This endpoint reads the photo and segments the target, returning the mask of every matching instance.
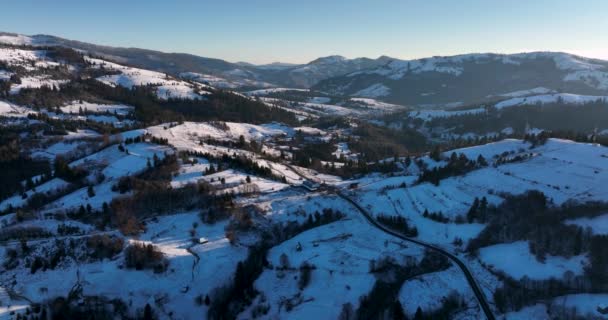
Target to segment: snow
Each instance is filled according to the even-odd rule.
[[[132,139],[143,135],[148,132],[147,131],[146,129],[135,129],[133,130],[125,131],[114,135],[112,138],[118,141],[123,141],[130,138]]]
[[[241,86],[241,84],[236,82],[231,81],[224,78],[212,75],[196,73],[194,72],[184,72],[179,75],[182,79],[187,79],[210,85],[211,86],[219,88],[224,88],[233,89],[237,88]]]
[[[23,35],[17,34],[12,35],[6,34],[2,35],[0,35],[0,43],[8,44],[13,45],[30,45],[33,43],[33,39],[31,37]]]
[[[391,59],[387,64],[376,68],[351,73],[347,75],[351,77],[362,74],[375,74],[383,76],[391,80],[398,80],[410,74],[419,74],[429,72],[438,72],[458,77],[465,71],[464,62],[480,64],[494,61],[505,64],[521,65],[522,62],[538,59],[552,59],[557,69],[564,73],[563,81],[581,81],[590,87],[600,90],[608,90],[608,67],[604,62],[559,52],[533,52],[507,55],[486,53],[478,54],[468,54],[445,57],[434,57],[412,60]],[[517,96],[524,92],[516,92]]]
[[[268,89],[262,89],[245,92],[245,94],[252,96],[263,96],[268,95],[273,93],[277,93],[289,91],[308,92],[310,91],[308,89],[288,88],[270,88]]]
[[[78,130],[74,132],[72,131],[68,131],[68,135],[63,138],[67,140],[72,139],[79,139],[94,138],[101,137],[101,136],[98,132],[88,129],[76,129]]]
[[[42,229],[58,237],[65,237],[65,236],[58,234],[57,230],[60,225],[75,227],[79,228],[81,232],[86,233],[95,233],[96,231],[95,227],[92,225],[73,220],[59,220],[51,218],[38,219],[32,220],[26,220],[20,223],[19,220],[13,217],[12,219],[6,219],[9,223],[7,228],[20,228],[37,227]]]
[[[337,115],[341,116],[352,115],[360,115],[364,114],[361,111],[337,105],[314,103],[307,102],[309,103],[294,103],[298,110],[306,111],[304,112],[309,113],[320,115]]]
[[[87,115],[86,118],[87,120],[95,122],[102,123],[110,124],[117,128],[121,128],[127,126],[132,125],[136,122],[135,121],[126,119],[124,120],[120,120],[116,117],[114,116],[102,115]]]
[[[469,306],[477,306],[477,301],[463,273],[457,266],[454,265],[446,270],[442,271],[424,274],[405,281],[399,292],[398,298],[408,318],[413,318],[419,306],[423,312],[428,313],[439,309],[442,304],[442,300],[448,297],[452,292],[456,292],[462,296]]]
[[[0,203],[0,210],[5,210],[11,205],[15,208],[25,205],[31,196],[36,193],[53,193],[66,187],[70,184],[59,178],[54,178],[32,189],[25,192],[28,196],[25,200],[18,194],[6,199]]]
[[[398,261],[409,259],[419,260],[423,251],[420,247],[408,245],[370,227],[358,214],[350,218],[308,230],[272,248],[268,254],[268,260],[276,269],[265,269],[261,276],[253,284],[266,298],[271,307],[268,318],[313,319],[337,319],[343,304],[351,303],[356,311],[361,296],[368,293],[375,283],[374,275],[368,272],[370,261],[385,256],[392,256]],[[316,267],[311,273],[311,279],[309,285],[301,291],[298,288],[296,279],[299,275],[298,267],[305,261]],[[292,298],[300,292],[304,302],[296,306],[289,312],[279,306],[284,299]],[[278,270],[281,254],[287,254],[290,265],[296,270]],[[247,310],[239,315],[239,319],[251,318]],[[253,302],[254,306],[260,302],[259,297]],[[297,244],[301,244],[301,251],[296,250]]]
[[[526,277],[536,280],[540,280],[554,278],[561,279],[565,272],[570,271],[577,275],[583,274],[585,265],[587,258],[583,255],[572,257],[568,259],[558,256],[552,256],[548,255],[545,262],[539,262],[529,249],[529,245],[527,241],[518,241],[513,243],[503,244],[499,244],[479,249],[479,256],[480,260],[494,269],[505,272],[509,276],[517,280]]]
[[[104,113],[108,112],[111,113],[115,113],[119,115],[126,115],[130,113],[134,109],[133,107],[121,104],[104,104],[92,103],[84,101],[80,104],[77,100],[65,106],[61,107],[62,112],[67,113],[79,113],[81,109],[83,112]]]
[[[46,52],[41,50],[28,50],[8,48],[0,48],[0,61],[4,61],[11,65],[22,65],[30,61],[36,61],[41,59],[46,56]]]
[[[604,214],[596,217],[590,218],[580,218],[568,220],[564,221],[565,224],[576,225],[585,228],[591,228],[593,234],[598,235],[604,235],[608,234],[608,214]]]
[[[601,90],[608,90],[608,72],[604,72],[593,70],[579,70],[568,74],[562,79],[565,81],[582,81],[589,86]]]
[[[485,108],[473,108],[475,109],[459,110],[454,111],[450,110],[427,110],[413,111],[409,113],[409,117],[414,118],[421,119],[425,121],[429,121],[435,118],[446,118],[456,116],[485,113]]]
[[[440,223],[424,217],[422,213],[426,210],[430,212],[441,212],[449,218],[454,218],[459,214],[465,214],[474,199],[471,194],[451,185],[446,185],[439,189],[429,184],[423,184],[412,187],[390,189],[385,192],[377,191],[371,191],[360,194],[358,200],[361,204],[375,215],[397,215],[405,216],[410,224],[418,229],[418,238],[428,242],[449,245],[458,237],[466,241],[477,236],[485,226],[481,224],[464,224]]]
[[[119,85],[123,87],[130,88],[137,86],[152,85],[156,87],[156,94],[161,99],[177,98],[188,99],[199,99],[210,92],[203,90],[206,86],[192,84],[179,80],[175,80],[168,76],[162,73],[148,70],[124,66],[114,63],[98,59],[86,58],[90,62],[94,64],[99,68],[102,66],[107,69],[120,71],[120,74],[102,76],[96,79],[111,86]]]
[[[545,94],[554,93],[554,90],[542,87],[536,87],[536,88],[524,90],[520,90],[501,94],[496,95],[498,96],[515,98],[513,97],[520,97],[524,96],[533,95]]]
[[[327,134],[327,132],[321,129],[311,127],[302,126],[293,128],[296,132],[300,131],[301,133],[309,135],[322,136],[328,135]]]
[[[185,185],[189,183],[196,183],[202,179],[204,172],[212,166],[207,160],[202,158],[197,158],[198,162],[194,164],[182,164],[177,175],[172,178],[171,185],[174,188],[180,187]]]
[[[183,124],[171,127],[166,124],[148,128],[147,131],[151,134],[158,137],[168,138],[170,142],[180,139],[189,139],[195,137],[199,139],[208,138],[227,141],[238,141],[241,135],[248,141],[256,140],[259,141],[278,136],[291,136],[295,133],[293,129],[284,125],[273,123],[260,125],[256,125],[244,123],[226,122],[227,131],[211,123],[201,122],[184,122]]]
[[[9,117],[27,117],[27,115],[31,113],[33,114],[38,113],[28,108],[19,106],[9,102],[7,102],[0,100],[0,116]]]
[[[331,100],[331,98],[327,97],[313,97],[309,99],[308,102],[313,103],[317,103],[322,104],[329,103]]]
[[[596,317],[603,320],[606,316],[601,314],[597,311],[598,306],[604,305],[608,304],[608,294],[586,294],[574,294],[558,297],[553,300],[551,304],[551,309],[560,307],[571,308],[575,308],[578,315],[590,318]]]
[[[109,180],[104,182],[93,187],[95,194],[93,197],[89,197],[86,187],[81,188],[54,201],[47,205],[44,212],[52,212],[60,210],[73,209],[78,209],[81,205],[85,206],[89,203],[93,209],[98,210],[102,209],[103,203],[109,204],[112,200],[121,195],[111,190],[116,181]]]
[[[384,85],[380,83],[376,83],[366,88],[360,90],[353,94],[352,95],[352,96],[356,96],[374,98],[386,96],[390,94],[391,90],[391,89]]]
[[[380,101],[370,98],[350,98],[349,101],[359,105],[364,108],[375,109],[381,111],[395,111],[404,109],[405,107]]]
[[[366,74],[379,74],[388,77],[389,79],[396,80],[403,78],[409,72],[417,74],[428,72],[435,72],[451,74],[451,75],[458,76],[463,73],[463,67],[453,65],[467,60],[473,60],[488,55],[472,54],[468,55],[461,55],[449,57],[434,57],[415,60],[405,60],[393,59],[387,64],[376,69],[366,71],[362,71],[349,74],[351,76],[363,73]]]
[[[13,84],[10,90],[10,94],[15,94],[20,93],[21,89],[28,88],[32,88],[36,89],[45,86],[56,89],[60,88],[60,85],[68,82],[70,80],[59,80],[51,79],[47,76],[43,75],[44,76],[39,76],[25,77],[21,78],[21,84]]]
[[[353,154],[349,148],[348,143],[344,142],[339,142],[341,143],[336,144],[336,151],[335,151],[331,154],[334,155],[336,159],[340,159],[343,155],[345,159],[349,159],[355,161],[357,160],[358,156],[357,154]]]
[[[501,194],[520,194],[529,190],[540,190],[558,206],[571,199],[582,201],[608,201],[608,192],[604,187],[602,181],[608,181],[608,161],[604,158],[608,153],[608,148],[593,144],[577,143],[567,140],[549,139],[545,145],[530,149],[528,144],[521,141],[509,139],[496,143],[444,152],[444,156],[448,156],[453,152],[466,154],[469,158],[474,159],[481,154],[492,165],[493,155],[514,151],[510,156],[534,154],[525,161],[481,168],[464,175],[442,179],[439,186],[427,183],[382,191],[364,188],[356,193],[359,202],[373,214],[402,215],[418,228],[420,239],[449,246],[456,236],[466,240],[476,236],[484,227],[480,224],[442,224],[423,217],[423,211],[440,212],[452,219],[466,214],[475,198],[486,197],[490,204],[500,204],[503,200]],[[416,179],[418,175],[414,174],[411,179]],[[402,183],[395,181],[394,186]]]
[[[608,96],[593,96],[583,95],[565,93],[553,94],[540,95],[525,97],[520,97],[514,98],[499,102],[494,107],[498,109],[522,105],[530,105],[554,103],[561,101],[567,104],[571,104],[575,105],[598,101],[599,100],[608,100]]]
[[[1,70],[0,68],[0,81],[5,81],[9,80],[13,73],[9,72],[5,70]]]
[[[547,306],[543,304],[535,304],[537,305],[529,306],[525,307],[518,311],[509,312],[504,315],[504,320],[527,320],[531,319],[540,320],[548,320],[552,319],[548,313]]]
[[[132,305],[131,312],[151,301],[165,301],[158,307],[166,313],[172,312],[175,319],[187,319],[196,314],[206,314],[206,307],[196,305],[194,301],[196,296],[209,294],[216,287],[224,285],[230,281],[238,262],[244,260],[248,251],[247,247],[230,245],[223,232],[228,221],[218,222],[210,226],[200,223],[197,211],[168,216],[159,217],[157,222],[149,222],[145,233],[137,240],[129,239],[129,243],[137,241],[156,244],[169,261],[169,270],[162,274],[156,274],[149,270],[139,271],[119,267],[123,265],[122,254],[112,260],[64,266],[60,266],[54,270],[39,271],[32,275],[27,269],[22,272],[7,272],[0,274],[0,283],[16,280],[15,291],[35,302],[42,302],[51,297],[64,296],[76,282],[78,276],[85,295],[97,295],[113,298],[119,298]],[[195,229],[195,238],[204,237],[210,241],[205,244],[193,244],[189,231]],[[47,288],[48,293],[42,294],[39,288]],[[188,247],[200,260],[186,250]],[[199,226],[193,228],[195,221]],[[187,292],[183,292],[184,287],[188,288]]]
[[[514,129],[511,127],[507,127],[502,130],[501,131],[502,134],[508,135],[512,135],[514,133]]]
[[[84,141],[72,140],[67,140],[66,142],[62,141],[53,144],[46,148],[42,150],[36,151],[32,153],[32,157],[38,157],[45,158],[49,160],[53,160],[59,155],[64,155],[75,152],[79,147],[87,145]]]
[[[171,82],[157,87],[157,94],[159,98],[164,99],[202,99],[204,95],[212,94],[210,92],[202,90],[198,90],[194,88],[190,85],[186,83],[182,82]]]
[[[169,80],[167,78],[165,74],[153,71],[142,69],[128,67],[113,63],[97,59],[86,59],[90,62],[95,64],[99,67],[103,66],[106,69],[116,70],[121,72],[120,74],[108,75],[97,78],[100,81],[110,85],[119,85],[128,88],[135,86],[139,86],[151,84],[162,84]]]
[[[308,100],[308,102],[288,101],[276,98],[260,97],[261,101],[270,106],[277,107],[293,113],[301,119],[312,118],[316,118],[327,115],[346,116],[350,115],[355,116],[377,115],[389,112],[400,110],[404,108],[403,106],[385,103],[373,99],[365,98],[352,98],[345,102],[341,102],[333,104],[309,102],[311,101],[321,101],[319,100]]]
[[[230,76],[230,74],[226,74],[230,79],[222,77],[215,75],[203,74],[192,72],[185,72],[180,74],[181,78],[190,80],[209,85],[216,88],[231,89],[235,89],[243,87],[254,87],[263,88],[274,87],[274,85],[266,82],[249,79],[239,78],[239,75],[235,78]]]
[[[171,186],[175,188],[179,188],[191,183],[196,183],[200,181],[204,181],[209,183],[219,189],[221,193],[228,192],[233,192],[237,194],[253,190],[265,193],[278,191],[288,187],[290,185],[251,175],[246,174],[242,172],[231,169],[208,175],[204,175],[205,170],[211,166],[208,162],[204,162],[191,165],[185,165],[181,167],[179,174],[172,179]],[[256,186],[258,188],[252,189],[248,189],[246,185]],[[251,183],[246,182],[247,177],[251,179]],[[222,179],[224,179],[224,183],[221,183]]]
[[[18,301],[11,300],[8,294],[4,288],[0,287],[0,293],[2,296],[2,300],[0,300],[0,320],[12,320],[14,316],[13,313],[25,313],[25,310],[30,307],[29,303],[25,301]]]
[[[112,145],[100,151],[70,163],[70,167],[84,167],[94,171],[89,174],[93,176],[98,172],[105,176],[105,181],[93,187],[95,195],[89,198],[86,186],[56,200],[45,207],[46,212],[50,212],[60,210],[77,208],[81,205],[90,204],[93,209],[101,209],[104,202],[110,203],[113,198],[121,195],[111,190],[119,178],[136,174],[141,172],[147,168],[148,161],[152,161],[155,154],[159,159],[164,158],[165,154],[173,152],[169,147],[145,143],[130,144],[125,146],[129,153],[119,151],[116,145]]]
[[[454,151],[457,155],[464,154],[469,159],[476,160],[481,155],[489,162],[496,155],[500,155],[506,153],[519,153],[528,149],[532,144],[516,139],[506,139],[495,142],[493,142],[478,146],[468,147],[442,152],[443,157],[450,157]]]
[[[228,76],[241,77],[247,77],[251,75],[251,73],[247,71],[240,69],[236,68],[228,71],[222,73]]]
[[[179,75],[181,78],[188,79],[201,83],[209,85],[216,88],[235,89],[245,87],[251,87],[264,88],[275,87],[275,85],[267,82],[250,79],[242,78],[238,76],[234,77],[227,73],[228,78],[222,77],[215,75],[203,74],[191,72],[186,72]]]
[[[230,169],[228,170],[205,176],[200,179],[210,183],[217,188],[221,190],[220,192],[233,192],[237,194],[243,193],[248,191],[247,185],[249,185],[246,181],[248,175],[244,173]],[[256,185],[259,191],[260,192],[265,193],[277,191],[290,187],[288,186],[290,185],[255,176],[249,175],[251,181],[250,185]],[[224,178],[225,183],[220,182]],[[178,185],[183,185],[183,183],[179,183]]]

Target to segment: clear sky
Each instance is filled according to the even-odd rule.
[[[79,0],[8,0],[1,4],[0,31],[34,34],[44,33],[82,41],[115,46],[139,47],[170,52],[184,52],[231,61],[245,61],[255,63],[267,63],[276,61],[302,63],[323,56],[338,54],[351,58],[364,56],[373,58],[383,55],[406,59],[430,56],[477,52],[509,53],[535,50],[564,51],[608,60],[608,0],[292,0]]]

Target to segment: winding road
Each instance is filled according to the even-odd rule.
[[[461,261],[458,257],[442,248],[435,245],[424,242],[414,238],[407,237],[400,233],[387,228],[375,220],[369,212],[350,197],[339,188],[330,186],[326,186],[322,188],[327,192],[334,193],[355,207],[365,218],[370,224],[383,232],[405,241],[410,242],[437,252],[454,262],[461,270],[464,274],[468,283],[477,299],[480,306],[485,315],[488,320],[494,320],[496,319],[483,292],[465,263]],[[314,177],[308,177],[289,164],[284,164],[298,175],[305,179],[317,182],[323,182]],[[302,187],[305,191],[310,192],[310,190]]]
[[[370,213],[351,198],[340,190],[334,192],[340,197],[353,205],[366,219],[370,224],[384,232],[398,238],[421,246],[437,252],[445,256],[455,263],[461,269],[465,276],[485,315],[488,320],[494,320],[495,317],[489,305],[483,292],[475,280],[472,274],[465,264],[456,256],[441,248],[431,244],[426,243],[416,239],[407,237],[384,226],[379,223],[372,217]]]

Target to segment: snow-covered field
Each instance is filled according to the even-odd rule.
[[[487,247],[481,248],[479,254],[480,260],[495,270],[504,272],[509,276],[517,280],[527,276],[530,279],[538,280],[554,278],[561,279],[564,274],[569,271],[576,275],[582,275],[587,261],[584,255],[572,257],[569,260],[563,257],[547,256],[545,262],[541,262],[529,251],[529,245],[527,241],[518,241],[512,243],[495,245]]]
[[[476,109],[458,110],[453,111],[449,110],[427,110],[413,111],[409,113],[409,117],[421,119],[425,121],[429,121],[435,118],[446,118],[454,116],[468,115],[473,114],[479,114],[485,112],[485,108],[474,108]]]
[[[594,96],[574,94],[564,93],[560,93],[558,94],[548,94],[523,97],[517,97],[502,101],[496,104],[495,108],[499,109],[522,105],[529,105],[544,104],[560,102],[560,101],[567,104],[578,105],[586,103],[593,102],[600,100],[608,101],[608,96]]]
[[[414,318],[418,306],[426,313],[434,311],[440,308],[443,300],[454,292],[462,296],[467,305],[475,306],[477,301],[462,272],[458,267],[453,266],[446,270],[422,275],[406,281],[403,285],[399,293],[399,300],[406,314],[410,318]],[[476,314],[476,316],[482,317],[482,314]]]
[[[187,137],[195,137],[199,139],[212,138],[212,139],[228,141],[238,141],[241,136],[247,141],[258,140],[264,140],[272,137],[283,136],[290,136],[294,134],[293,128],[278,124],[255,125],[243,123],[225,122],[226,128],[224,128],[220,125],[215,125],[211,123],[184,122],[183,124],[171,127],[167,124],[151,127],[146,130],[150,133],[155,136],[169,139],[169,141],[175,141],[178,139],[187,139]]]
[[[568,220],[565,221],[566,224],[570,224],[579,226],[585,228],[590,228],[593,234],[600,235],[604,235],[608,234],[608,214],[604,214],[596,217],[590,218],[580,218]]]
[[[25,117],[29,114],[36,114],[37,112],[31,109],[13,104],[9,102],[1,101],[0,99],[0,116],[9,117]]]
[[[15,208],[22,206],[26,203],[29,197],[36,193],[52,193],[66,187],[70,184],[59,178],[54,178],[38,186],[31,190],[27,190],[25,193],[28,197],[24,199],[21,195],[16,195],[5,200],[0,203],[0,210],[5,210],[11,205]]]
[[[119,193],[112,191],[113,186],[119,178],[136,174],[144,171],[155,155],[160,159],[164,159],[165,153],[173,152],[170,148],[162,146],[145,143],[138,143],[125,146],[129,153],[119,151],[116,145],[110,146],[100,151],[70,163],[70,167],[83,167],[92,171],[91,175],[98,173],[102,174],[105,178],[103,182],[92,187],[96,195],[89,197],[86,187],[81,188],[58,199],[52,202],[45,207],[46,212],[77,208],[82,205],[90,204],[93,209],[101,209],[104,202],[110,203],[113,198],[121,196]]]
[[[10,93],[15,94],[19,92],[25,88],[40,88],[44,86],[55,89],[59,88],[61,84],[64,84],[68,82],[68,80],[57,80],[51,79],[47,76],[33,76],[31,77],[27,77],[21,78],[21,84],[14,84],[11,86]]]
[[[28,62],[40,60],[46,57],[46,52],[42,50],[28,50],[8,48],[0,48],[0,60],[6,62],[10,65],[20,65],[24,64]]]
[[[117,101],[106,101],[95,94],[73,97],[58,104],[62,112],[40,111],[45,116],[35,119],[42,129],[19,131],[20,152],[33,158],[53,161],[59,155],[71,160],[70,167],[87,169],[86,178],[70,183],[56,177],[29,190],[21,190],[0,202],[0,210],[15,209],[0,218],[1,228],[40,228],[50,234],[28,240],[33,254],[43,254],[63,239],[85,241],[87,236],[102,234],[124,238],[127,243],[147,243],[157,246],[169,262],[169,269],[162,273],[126,269],[122,252],[105,261],[60,263],[57,267],[30,272],[31,260],[11,269],[0,263],[0,319],[15,318],[9,313],[29,305],[13,293],[39,303],[66,294],[78,281],[85,295],[99,295],[124,300],[133,315],[148,302],[159,318],[184,319],[206,315],[208,305],[194,302],[208,294],[215,300],[213,290],[232,282],[238,263],[246,258],[251,245],[258,244],[263,231],[276,232],[276,241],[266,257],[269,263],[252,285],[261,293],[240,314],[238,319],[250,319],[259,307],[270,306],[265,319],[337,319],[345,303],[357,309],[362,297],[370,292],[376,281],[393,275],[370,273],[371,261],[390,256],[401,264],[422,259],[425,250],[421,246],[399,240],[371,226],[351,204],[335,194],[340,188],[373,215],[403,216],[418,233],[417,238],[455,253],[469,268],[493,307],[493,292],[503,285],[499,272],[515,279],[547,280],[568,274],[583,275],[590,262],[587,252],[575,257],[546,256],[541,262],[531,252],[527,241],[497,244],[479,249],[479,255],[469,256],[464,249],[468,240],[477,236],[487,225],[461,221],[475,199],[485,197],[490,205],[499,205],[508,194],[519,194],[532,189],[542,191],[555,206],[570,201],[608,201],[608,147],[551,138],[539,147],[514,139],[442,152],[439,162],[423,155],[408,164],[396,160],[399,172],[359,174],[349,179],[294,165],[293,156],[308,143],[323,142],[334,144],[333,157],[360,160],[349,137],[359,120],[398,128],[384,114],[410,108],[377,100],[396,93],[392,84],[368,82],[369,86],[347,97],[304,89],[280,88],[253,78],[252,68],[231,68],[213,75],[184,72],[178,79],[165,73],[125,66],[100,59],[85,58],[92,63],[97,80],[115,87],[151,86],[159,99],[206,99],[218,87],[231,89],[256,87],[265,89],[236,94],[293,112],[301,120],[332,116],[346,116],[350,129],[335,127],[312,128],[314,121],[293,127],[281,123],[195,122],[164,123],[145,128],[135,117],[134,108]],[[143,233],[136,237],[120,235],[111,216],[98,224],[99,210],[79,221],[61,215],[62,211],[89,205],[96,211],[117,198],[134,194],[113,191],[119,179],[144,172],[154,160],[180,151],[195,152],[200,155],[178,154],[176,171],[162,177],[172,189],[205,181],[218,194],[233,194],[233,204],[247,208],[231,217],[208,225],[201,221],[201,208],[162,213],[144,220]],[[604,67],[591,60],[569,55],[539,53],[522,55],[477,54],[406,61],[391,59],[381,67],[348,74],[370,73],[397,80],[409,73],[435,72],[457,77],[465,71],[461,64],[496,58],[507,64],[518,64],[536,55],[552,59],[567,81],[579,80],[595,89],[607,86]],[[405,280],[397,297],[410,319],[420,306],[426,313],[438,309],[445,298],[455,292],[463,298],[464,304],[453,316],[458,319],[476,319],[483,315],[461,269],[454,267]],[[0,48],[0,59],[12,68],[0,71],[0,82],[24,70],[28,71],[9,90],[14,94],[25,88],[56,87],[67,81],[56,73],[38,72],[59,65],[46,51],[21,49]],[[597,316],[596,307],[608,303],[606,294],[580,294],[548,299],[502,316],[506,319],[559,319],[559,309],[575,307],[582,317]],[[527,89],[487,96],[497,109],[526,105],[546,104],[559,101],[577,105],[608,97],[561,93],[532,85]],[[460,176],[446,177],[437,185],[417,182],[422,169],[446,165],[453,151],[474,160],[481,156],[490,164]],[[449,104],[409,112],[408,117],[428,121],[436,118],[485,113],[491,106],[457,111]],[[25,118],[33,109],[0,100],[0,115],[11,131],[31,122]],[[316,213],[330,208],[346,214],[343,219],[282,238],[297,223],[308,223]],[[569,220],[563,223],[587,227],[596,235],[608,234],[608,213],[594,217]],[[272,175],[257,176],[234,162],[219,160],[223,157],[246,157],[262,167],[269,168]],[[111,132],[110,144],[147,134],[168,140],[165,146],[147,141],[99,148]],[[29,216],[27,202],[36,192],[55,196]],[[37,37],[0,35],[0,43],[31,45],[40,43]],[[24,251],[18,239],[10,235],[0,248],[0,259],[9,258],[8,247]],[[313,266],[310,282],[303,288],[297,287],[303,262]],[[233,223],[242,218],[252,223],[232,237]],[[64,235],[59,226],[75,226],[87,234]],[[307,180],[324,184],[314,191],[299,187]],[[448,222],[439,222],[424,215],[425,211],[442,214]],[[61,120],[70,131],[65,137],[55,133]],[[270,97],[289,96],[290,90],[296,98],[290,101]],[[425,90],[419,95],[434,96],[439,90]],[[119,133],[117,127],[136,129]],[[114,128],[98,125],[102,122],[112,124]],[[514,133],[513,128],[504,128],[504,133]],[[458,137],[479,137],[465,133]],[[308,65],[295,70],[305,72]],[[499,158],[513,161],[495,162]]]
[[[181,174],[174,178],[171,182],[172,187],[181,187],[190,183],[196,183],[199,181],[205,181],[216,187],[221,193],[232,193],[237,194],[259,192],[265,193],[278,191],[288,187],[290,185],[250,175],[230,169],[216,173],[203,176],[204,169],[199,172],[205,165],[195,165],[189,168],[188,173]],[[196,171],[190,171],[194,166]],[[248,176],[251,182],[246,182]]]
[[[439,186],[426,183],[383,191],[364,191],[357,194],[360,202],[375,214],[403,215],[419,228],[420,238],[431,242],[449,244],[456,236],[465,240],[476,235],[484,226],[473,224],[442,224],[423,217],[422,213],[426,210],[430,212],[442,212],[444,216],[452,218],[466,214],[475,197],[479,198],[486,197],[489,203],[496,204],[502,202],[501,193],[519,194],[529,190],[540,190],[557,205],[573,198],[580,201],[603,200],[608,199],[608,191],[602,187],[602,181],[608,180],[608,163],[605,159],[608,149],[599,145],[579,143],[565,140],[551,139],[544,145],[530,150],[527,143],[516,140],[508,140],[476,147],[454,150],[457,154],[463,152],[471,159],[476,159],[477,155],[482,154],[490,164],[494,155],[509,151],[514,151],[513,155],[534,153],[533,157],[522,162],[510,163],[496,167],[490,166],[476,170],[465,175],[448,178],[441,181]],[[448,155],[453,151],[448,151],[443,154]],[[580,157],[581,153],[587,156]]]
[[[605,319],[606,315],[600,314],[597,310],[598,306],[604,308],[608,306],[608,294],[574,294],[570,295],[562,296],[552,300],[551,307],[554,309],[566,308],[571,309],[575,309],[577,315],[591,319]]]
[[[191,72],[185,72],[180,74],[180,78],[192,80],[200,83],[207,84],[211,86],[216,88],[229,89],[237,89],[243,87],[253,87],[266,88],[273,87],[276,85],[262,81],[258,81],[250,79],[241,78],[235,77],[231,77],[231,74],[226,74],[227,77]]]
[[[288,88],[270,88],[266,89],[262,89],[246,92],[247,95],[256,96],[264,96],[269,94],[276,93],[291,91],[305,92],[309,92],[309,90],[308,89]]]
[[[70,140],[66,141],[61,141],[53,144],[42,150],[32,152],[32,157],[36,158],[37,157],[46,158],[50,160],[54,160],[58,156],[64,156],[68,154],[73,153],[78,149],[87,145],[87,143],[83,141],[77,140]]]
[[[526,90],[522,90],[514,91],[497,95],[497,96],[508,97],[512,98],[517,97],[532,95],[546,94],[555,92],[553,90],[542,87],[537,87],[535,88]]]
[[[366,108],[377,110],[383,112],[391,112],[401,110],[405,108],[404,106],[383,102],[375,99],[367,98],[350,98],[349,101],[361,106],[361,107]]]
[[[77,281],[82,285],[83,294],[121,298],[134,308],[141,308],[147,303],[161,298],[161,305],[156,305],[165,317],[171,311],[176,319],[186,319],[195,314],[206,314],[205,306],[197,306],[194,302],[195,297],[209,293],[215,287],[226,284],[230,280],[238,262],[246,257],[248,248],[240,246],[232,246],[224,235],[225,222],[209,225],[199,224],[193,228],[194,223],[200,221],[197,212],[193,212],[161,217],[156,222],[148,223],[146,233],[136,240],[157,245],[169,261],[169,268],[164,274],[156,274],[149,270],[138,271],[124,268],[122,254],[113,259],[91,263],[62,266],[52,270],[30,274],[30,272],[4,273],[0,275],[1,284],[14,279],[17,284],[13,289],[20,294],[40,303],[50,297],[64,296]],[[209,241],[204,244],[194,244],[189,233],[191,229],[195,229],[195,237],[204,237]],[[198,258],[186,250],[188,247]],[[40,288],[46,288],[43,292]]]
[[[255,286],[266,299],[266,303],[270,304],[269,318],[309,319],[313,318],[324,319],[337,319],[343,304],[350,303],[355,311],[359,303],[359,296],[369,293],[375,282],[375,278],[369,271],[370,260],[386,256],[394,257],[398,261],[404,261],[408,258],[418,260],[422,255],[422,249],[401,242],[369,227],[360,216],[353,215],[351,218],[309,230],[271,249],[267,257],[274,269],[266,269],[256,281]],[[304,261],[316,267],[311,273],[310,283],[301,292],[298,288],[299,267]],[[296,269],[279,270],[282,253],[288,256],[289,266]],[[292,298],[296,305],[291,311],[287,311],[283,302]],[[250,310],[246,310],[238,317],[242,319],[251,318]],[[261,303],[258,297],[253,306]],[[295,250],[299,243],[301,250]]]
[[[91,112],[94,113],[105,113],[107,112],[120,115],[126,115],[130,113],[133,109],[133,107],[120,104],[102,104],[92,103],[84,101],[81,103],[78,101],[74,101],[66,106],[61,107],[62,112],[67,113]]]
[[[184,81],[174,79],[167,75],[162,73],[148,70],[124,66],[114,63],[98,59],[86,58],[89,62],[100,68],[102,67],[106,69],[119,71],[119,74],[102,76],[96,79],[102,82],[114,86],[119,85],[128,88],[135,86],[154,85],[156,89],[157,96],[162,99],[176,98],[187,99],[200,99],[209,94],[204,85],[195,84],[191,84]]]
[[[504,315],[504,320],[528,320],[532,319],[539,320],[546,320],[553,319],[549,315],[546,305],[542,304],[536,304],[536,305],[525,307],[518,311],[509,312]]]

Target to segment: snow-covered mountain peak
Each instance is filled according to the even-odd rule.
[[[332,56],[320,57],[308,63],[311,64],[326,64],[339,63],[344,62],[348,60],[346,57],[339,55],[330,55]]]

